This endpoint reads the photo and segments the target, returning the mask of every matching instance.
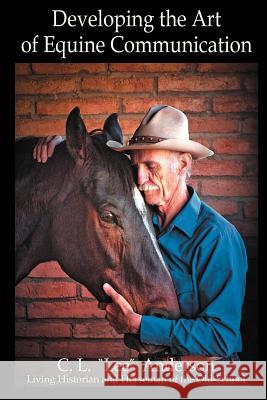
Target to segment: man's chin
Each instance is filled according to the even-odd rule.
[[[147,191],[142,193],[144,193],[145,202],[150,205],[157,205],[160,201],[159,191]]]
[[[164,346],[149,344],[141,343],[138,335],[129,334],[125,334],[124,337],[124,342],[126,346],[137,351],[142,354],[152,354],[157,353],[166,349],[166,346]]]

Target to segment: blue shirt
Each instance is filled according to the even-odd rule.
[[[188,186],[191,197],[182,209],[170,223],[165,231],[161,230],[157,215],[153,215],[153,222],[156,230],[158,242],[164,258],[172,277],[178,298],[181,314],[179,320],[170,320],[152,316],[142,316],[140,331],[141,342],[145,343],[169,346],[171,354],[190,355],[222,356],[226,357],[235,352],[241,351],[242,347],[240,332],[240,326],[242,306],[244,298],[247,266],[247,259],[246,250],[242,238],[234,226],[200,199],[194,190]]]

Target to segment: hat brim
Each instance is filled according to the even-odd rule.
[[[133,150],[168,150],[182,152],[190,153],[195,160],[205,158],[213,155],[215,153],[209,149],[205,146],[197,142],[190,140],[184,141],[180,141],[177,139],[167,139],[157,143],[145,143],[135,144],[124,146],[118,147],[111,145],[113,144],[108,144],[109,147],[119,152],[123,152],[129,154]]]

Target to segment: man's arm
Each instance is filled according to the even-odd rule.
[[[244,297],[247,266],[247,259],[245,247],[239,233],[233,228],[232,232],[219,235],[218,239],[206,245],[204,249],[200,248],[197,256],[198,292],[201,311],[195,319],[187,319],[182,317],[177,320],[170,320],[152,316],[134,314],[130,304],[120,295],[120,299],[127,303],[130,312],[124,312],[121,308],[114,305],[105,306],[108,322],[120,333],[133,332],[137,330],[140,334],[140,340],[144,343],[159,345],[164,345],[171,348],[173,353],[177,353],[181,355],[201,355],[226,357],[232,354],[238,344],[242,305]],[[129,326],[136,326],[132,332]],[[112,295],[105,290],[107,294]]]
[[[166,320],[151,316],[142,316],[140,331],[141,342],[158,345],[165,345],[171,348],[173,352],[183,355],[194,354],[212,356],[229,356],[239,346],[240,334],[240,324],[242,307],[245,291],[245,285],[247,266],[246,251],[242,239],[235,228],[219,235],[218,239],[198,250],[196,270],[200,311],[195,319],[187,319],[182,317],[178,320]]]
[[[34,148],[33,153],[33,157],[37,162],[41,162],[44,163],[53,155],[55,147],[65,139],[64,137],[57,135],[55,136],[51,136],[43,137],[38,140],[38,142]]]

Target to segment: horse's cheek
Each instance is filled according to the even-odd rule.
[[[107,244],[107,249],[109,252],[109,254],[114,262],[115,265],[117,266],[121,265],[123,259],[124,249],[124,243],[123,236],[120,230],[116,227],[108,230],[106,238],[108,245]]]

